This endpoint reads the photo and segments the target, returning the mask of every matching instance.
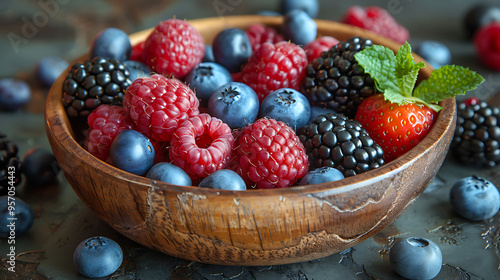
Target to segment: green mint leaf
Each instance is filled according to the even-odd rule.
[[[484,78],[475,72],[464,67],[455,65],[445,65],[436,70],[433,71],[430,77],[426,80],[421,81],[414,91],[413,96],[421,99],[428,103],[436,103],[448,97],[454,97],[457,95],[463,95],[467,92],[475,89],[484,82]]]
[[[396,58],[395,73],[402,96],[411,97],[418,77],[419,70],[426,65],[422,62],[416,64],[412,55],[410,43],[406,42],[405,44],[401,46],[397,53]]]
[[[393,51],[381,45],[374,45],[369,47],[368,47],[354,55],[359,65],[363,67],[364,71],[369,74],[375,82],[376,89],[381,92],[384,92],[388,89],[398,90],[398,84],[394,69],[395,69],[396,61]]]

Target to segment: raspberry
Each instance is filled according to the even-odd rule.
[[[307,44],[304,48],[308,61],[310,62],[321,55],[322,52],[326,52],[331,48],[340,42],[336,39],[334,37],[328,36],[323,36]]]
[[[172,135],[179,124],[183,120],[199,114],[199,102],[194,93],[187,85],[175,79],[170,79],[158,74],[149,77],[137,78],[126,91],[124,101],[124,107],[129,113],[135,125],[135,129],[152,139],[160,141],[170,141]]]
[[[267,43],[263,43],[259,49],[251,56],[248,63],[243,67],[239,81],[248,85],[255,91],[259,98],[260,103],[270,93],[281,88],[291,88],[296,90],[300,90],[300,84],[305,74],[305,68],[307,65],[307,58],[303,49],[297,45],[289,42],[282,41],[275,44]]]
[[[158,24],[146,40],[144,47],[144,59],[147,65],[155,72],[166,75],[173,75],[177,78],[181,79],[197,65],[201,62],[204,56],[205,44],[201,35],[192,25],[185,21],[177,19],[169,19]]]
[[[483,27],[478,30],[474,37],[474,44],[476,52],[483,64],[490,68],[494,70],[500,70],[500,22],[494,22]]]
[[[293,130],[283,122],[268,118],[261,118],[243,129],[240,133],[235,144],[235,158],[231,164],[230,168],[236,172],[244,179],[248,186],[254,186],[262,189],[275,188],[285,188],[291,186],[299,179],[307,174],[309,166],[309,162],[304,147]]]
[[[145,62],[143,53],[144,49],[145,41],[143,41],[133,46],[131,51],[130,60],[138,61],[143,63]]]
[[[376,6],[372,6],[364,8],[359,6],[351,6],[346,12],[342,20],[343,23],[354,25],[371,31],[396,41],[403,44],[407,41],[409,41],[409,31],[395,20],[387,10]]]
[[[169,156],[173,163],[183,169],[190,177],[193,181],[204,178],[216,171],[225,168],[228,163],[234,144],[234,138],[231,130],[228,125],[224,123],[220,120],[204,113],[183,121],[176,130],[172,137],[170,144]]]
[[[282,35],[278,34],[276,29],[269,27],[267,27],[262,24],[252,24],[247,28],[246,33],[249,39],[252,46],[252,51],[255,52],[258,50],[263,43],[271,43],[273,44],[284,40]]]
[[[87,119],[89,127],[88,131],[86,133],[86,138],[84,144],[85,149],[93,155],[103,161],[110,162],[110,148],[113,141],[119,133],[127,129],[131,129],[133,125],[132,120],[125,110],[121,106],[102,104],[89,114]]]
[[[151,139],[150,140],[151,144],[152,144],[155,151],[155,153],[154,164],[162,162],[169,162],[169,142],[167,141],[159,141]]]

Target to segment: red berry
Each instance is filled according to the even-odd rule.
[[[173,135],[170,144],[169,155],[172,163],[186,171],[193,181],[206,177],[216,171],[225,168],[229,161],[234,144],[234,139],[231,130],[228,125],[224,123],[220,120],[204,113],[186,120],[182,122]]]
[[[146,40],[144,47],[144,55],[145,63],[155,72],[166,75],[174,75],[174,77],[181,79],[197,65],[203,60],[205,45],[201,35],[192,25],[185,21],[177,19],[169,19],[158,24]]]
[[[262,24],[252,24],[247,28],[246,33],[249,39],[252,46],[252,51],[254,52],[258,50],[263,43],[271,43],[273,44],[284,40],[282,36],[277,32],[277,30],[271,27],[268,27]]]
[[[466,107],[469,106],[479,104],[479,99],[476,97],[472,97],[465,99],[463,102]]]
[[[109,162],[110,158],[110,148],[113,141],[118,134],[124,130],[131,129],[133,125],[133,121],[124,109],[120,106],[102,104],[90,113],[87,119],[89,127],[86,133],[86,138],[84,144],[85,149],[93,155],[103,161]]]
[[[124,99],[124,107],[128,112],[135,124],[134,128],[152,139],[160,141],[169,141],[177,126],[184,120],[199,114],[199,102],[193,91],[185,84],[175,79],[170,79],[160,75],[156,74],[150,77],[144,77],[136,79],[126,91]]]
[[[131,51],[130,60],[138,61],[144,63],[145,60],[144,59],[143,53],[145,42],[146,41],[143,41],[133,46]]]
[[[483,27],[478,30],[474,37],[474,43],[477,54],[482,62],[488,67],[494,70],[500,70],[500,22],[493,22]]]
[[[151,144],[152,144],[155,151],[154,165],[155,164],[161,162],[169,162],[169,146],[170,146],[169,142],[165,141],[159,141],[151,139],[150,140]]]
[[[328,36],[322,36],[311,42],[307,44],[304,48],[308,61],[310,62],[316,58],[319,57],[322,52],[326,52],[327,51],[332,47],[339,43],[339,40],[335,39],[334,37]]]
[[[259,49],[249,58],[249,62],[243,67],[239,81],[248,85],[255,91],[259,98],[260,103],[270,93],[281,88],[291,88],[299,91],[301,82],[305,74],[305,68],[307,65],[307,58],[303,49],[297,45],[289,42],[282,41],[275,44],[267,43],[263,43]]]
[[[426,106],[410,103],[399,105],[386,101],[383,94],[375,94],[365,99],[358,108],[356,113],[355,120],[359,122],[368,132],[373,141],[379,145],[384,152],[385,161],[389,162],[402,155],[418,144],[430,131],[437,118],[437,113],[433,110]]]
[[[275,188],[283,188],[291,186],[308,172],[309,162],[303,145],[294,130],[281,121],[277,121],[273,119],[262,118],[241,130],[235,144],[235,158],[231,164],[230,168],[236,172],[244,179],[248,186],[255,186],[262,189]]]
[[[392,39],[402,44],[409,40],[409,31],[395,20],[387,10],[376,6],[372,6],[364,8],[359,6],[351,6],[346,12],[342,20],[343,23],[349,24],[363,28]]]

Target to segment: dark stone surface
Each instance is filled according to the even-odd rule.
[[[63,176],[59,175],[57,183],[43,188],[34,188],[24,184],[17,193],[35,210],[35,222],[29,233],[16,239],[16,273],[7,271],[5,263],[9,248],[6,240],[0,240],[0,256],[3,260],[0,279],[87,279],[77,273],[72,264],[73,250],[81,240],[91,236],[104,235],[117,241],[124,249],[124,261],[120,269],[110,277],[102,279],[237,279],[401,279],[392,271],[388,258],[389,248],[395,239],[413,236],[429,238],[438,244],[443,252],[443,267],[436,279],[498,279],[500,259],[500,219],[498,215],[487,221],[470,223],[457,216],[452,210],[448,200],[449,191],[456,180],[472,174],[482,176],[500,186],[500,169],[480,170],[462,166],[450,157],[445,162],[438,175],[425,192],[396,222],[372,238],[344,252],[313,261],[287,265],[255,267],[231,267],[208,265],[175,258],[147,249],[123,237],[101,221],[80,201]],[[205,17],[255,13],[262,10],[278,10],[278,1],[223,0],[197,1],[109,0],[1,0],[0,8],[0,77],[17,77],[28,81],[34,92],[33,99],[25,109],[14,113],[0,112],[0,129],[20,146],[20,157],[32,147],[49,147],[44,128],[43,107],[47,89],[37,84],[32,73],[35,63],[42,57],[56,55],[71,60],[86,52],[94,34],[104,28],[112,26],[120,28],[129,33],[152,27],[159,21],[173,17],[191,19]],[[338,20],[347,8],[355,3],[363,6],[375,4],[388,9],[396,19],[410,30],[412,45],[424,39],[440,40],[452,49],[453,63],[469,67],[483,75],[486,81],[480,88],[470,94],[500,105],[500,74],[489,71],[478,62],[472,45],[466,38],[462,23],[462,17],[472,1],[389,0],[385,1],[322,1],[318,18]],[[52,9],[42,8],[41,3],[53,3]],[[30,23],[39,25],[29,31]],[[481,1],[493,3],[497,1]]]

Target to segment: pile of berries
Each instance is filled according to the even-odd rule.
[[[88,62],[74,64],[64,84],[64,103],[69,117],[74,121],[86,116],[87,125],[84,147],[96,157],[128,172],[177,185],[195,185],[234,190],[257,188],[284,188],[304,183],[298,181],[309,173],[315,183],[333,181],[372,170],[401,155],[417,144],[432,127],[437,113],[428,113],[417,106],[411,109],[382,106],[381,110],[362,105],[377,96],[376,102],[391,103],[380,99],[382,87],[375,81],[378,77],[359,56],[388,50],[375,48],[370,39],[355,37],[340,42],[332,37],[317,37],[317,25],[307,11],[292,9],[286,13],[280,30],[258,24],[250,25],[247,29],[227,28],[216,34],[211,45],[206,45],[200,33],[185,20],[171,19],[159,23],[145,40],[134,46],[117,30],[100,32],[94,40]],[[359,8],[349,10],[345,17],[346,21],[372,28],[376,33],[388,30],[400,41],[408,40],[408,32],[380,8],[371,7],[361,14]],[[382,124],[383,120],[365,119],[364,115],[385,113],[400,125],[401,137],[373,131]],[[408,46],[403,52],[401,69],[414,63],[408,60]],[[123,42],[112,49],[102,42]],[[397,151],[385,151],[389,147],[398,147]],[[405,90],[414,86],[405,84]],[[331,173],[327,168],[338,170]]]

